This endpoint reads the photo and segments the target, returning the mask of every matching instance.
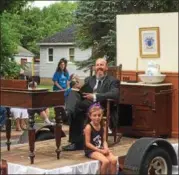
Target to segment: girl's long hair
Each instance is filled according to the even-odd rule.
[[[58,63],[58,67],[57,65],[56,72],[62,73],[63,71],[65,76],[66,76],[68,72],[67,67],[67,60],[65,58],[61,58],[59,62]],[[60,64],[63,63],[65,64],[64,70],[61,69]]]

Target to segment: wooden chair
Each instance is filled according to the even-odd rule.
[[[103,118],[106,124],[105,127],[106,125],[106,130],[107,132],[108,130],[110,122],[111,112],[110,106],[111,108],[111,103],[116,103],[117,108],[116,109],[119,115],[119,99],[118,101],[111,99],[107,99],[107,105],[104,117]],[[120,66],[110,67],[110,71],[107,73],[115,77],[120,80],[121,80],[122,64],[118,65]],[[112,128],[112,136],[114,136],[114,140],[113,144],[109,145],[111,146],[117,143],[119,143],[122,136],[122,134],[118,133],[118,128],[114,128],[113,130]],[[92,76],[94,71],[94,66],[92,66],[90,72],[90,76]],[[108,131],[106,134],[107,142],[108,140],[108,135],[109,137]],[[120,83],[119,85],[119,91],[120,89]]]

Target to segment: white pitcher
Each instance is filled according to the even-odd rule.
[[[147,70],[145,72],[146,74],[151,76],[155,75],[159,75],[160,73],[160,65],[155,63],[156,62],[150,61],[149,60]]]

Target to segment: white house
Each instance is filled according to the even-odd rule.
[[[82,79],[89,75],[89,72],[85,72],[82,70],[77,70],[77,66],[75,65],[74,61],[80,61],[87,60],[91,55],[92,49],[82,50],[75,46],[75,38],[74,34],[75,30],[75,26],[73,24],[72,26],[47,38],[43,39],[38,45],[40,45],[40,75],[42,82],[46,80],[51,80],[56,69],[59,61],[62,58],[66,58],[68,61],[68,66],[67,68],[70,74],[74,73],[76,74]]]
[[[17,52],[18,53],[14,54],[14,58],[16,62],[22,65],[26,63],[31,63],[34,57],[34,54],[28,50],[22,47],[23,46],[18,46],[17,51]]]
[[[39,76],[39,63],[38,59],[34,59],[35,55],[33,53],[26,49],[21,46],[18,46],[17,51],[17,53],[13,55],[15,61],[19,64],[23,66],[25,66],[25,72],[24,72],[26,76],[32,76],[33,73],[33,76]],[[33,69],[32,67],[33,65]]]

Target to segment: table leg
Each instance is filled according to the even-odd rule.
[[[3,159],[2,160],[0,165],[0,169],[1,175],[8,175],[8,168],[7,161]]]
[[[62,127],[62,114],[64,113],[62,113],[64,109],[62,108],[64,107],[56,107],[58,108],[54,108],[55,114],[56,125],[54,131],[54,133],[56,141],[56,147],[57,147],[56,151],[57,155],[57,159],[61,158],[60,157],[61,148],[60,150],[61,141]]]
[[[11,143],[10,141],[11,135],[11,119],[10,112],[10,108],[6,108],[7,112],[6,127],[6,133],[7,143],[6,141],[7,146],[7,150],[10,151],[10,147]]]
[[[32,164],[34,164],[34,159],[35,155],[34,151],[35,147],[35,130],[34,126],[35,122],[34,117],[34,113],[32,112],[33,113],[29,113],[29,127],[28,131],[29,143],[29,149],[30,151],[29,155],[31,163]]]

